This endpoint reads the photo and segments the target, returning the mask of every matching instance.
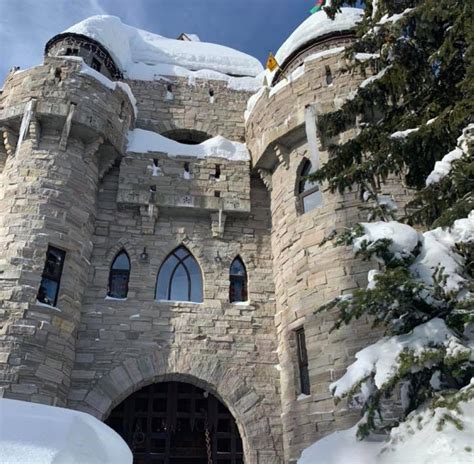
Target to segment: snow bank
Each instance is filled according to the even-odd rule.
[[[190,71],[207,70],[238,76],[257,76],[263,69],[261,63],[255,58],[243,53],[224,46],[196,41],[186,41],[171,39],[136,28],[122,23],[118,17],[105,15],[99,15],[90,17],[64,31],[84,35],[101,43],[109,52],[119,67],[129,79],[142,79],[146,80],[155,75],[173,75],[174,67],[185,68]]]
[[[377,455],[383,445],[383,442],[369,441],[358,441],[356,437],[357,429],[357,425],[347,430],[335,432],[318,441],[308,448],[304,450],[300,458],[297,462],[299,464],[315,464],[319,463],[324,464],[378,464]]]
[[[127,445],[117,433],[91,415],[76,411],[55,407],[8,399],[0,399],[0,462],[11,464],[111,464],[132,464],[132,454]]]
[[[217,136],[196,145],[183,144],[165,137],[157,133],[140,129],[129,131],[128,141],[128,151],[137,153],[158,152],[166,153],[170,156],[187,156],[199,158],[214,157],[219,157],[234,161],[248,161],[250,156],[245,144],[231,141],[221,136]]]
[[[330,385],[330,389],[336,397],[342,397],[347,394],[362,381],[373,374],[375,386],[379,389],[387,383],[391,381],[393,377],[397,375],[400,364],[400,353],[405,352],[411,352],[416,359],[420,359],[424,354],[432,351],[434,347],[446,347],[446,357],[453,357],[462,353],[469,353],[470,349],[462,344],[461,340],[448,328],[443,319],[435,318],[418,326],[410,333],[397,336],[385,337],[355,354],[356,361],[349,366],[344,376]]]
[[[457,147],[453,150],[443,157],[441,161],[436,162],[433,170],[426,179],[426,185],[428,186],[438,182],[451,172],[453,162],[465,156],[469,156],[469,143],[472,143],[473,138],[471,134],[474,130],[474,124],[469,124],[463,131],[461,136],[457,139]]]
[[[423,407],[409,415],[406,421],[391,430],[388,443],[368,438],[362,441],[357,440],[357,425],[347,430],[333,433],[313,444],[303,452],[297,464],[313,464],[317,463],[330,464],[435,464],[472,464],[474,448],[472,442],[474,434],[474,401],[468,398],[458,403],[458,411],[441,407],[435,408]],[[446,420],[447,416],[462,423],[462,428],[458,429],[453,422]],[[471,385],[464,388],[460,394],[472,389],[474,385],[471,380]]]
[[[323,10],[316,13],[307,18],[289,37],[280,48],[274,56],[280,65],[294,52],[306,44],[320,37],[330,33],[350,30],[354,28],[361,19],[363,13],[362,9],[343,7],[340,13],[336,14],[335,19],[331,20]]]

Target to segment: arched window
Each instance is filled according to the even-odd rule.
[[[236,257],[232,263],[230,267],[230,279],[229,296],[230,302],[243,302],[248,300],[247,287],[247,275],[245,267],[240,257]]]
[[[127,252],[123,250],[118,253],[113,262],[110,270],[108,296],[115,298],[126,298],[128,293],[128,286],[130,274],[130,260]]]
[[[302,213],[308,212],[322,204],[322,196],[318,184],[307,179],[306,177],[310,174],[314,172],[311,162],[306,159],[303,165],[298,178],[298,193],[300,205],[300,209]]]
[[[161,300],[178,301],[203,302],[203,282],[201,270],[196,260],[188,250],[184,246],[180,246],[171,253],[166,259],[159,270],[156,289],[156,299]]]

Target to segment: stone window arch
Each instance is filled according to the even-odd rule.
[[[108,296],[114,298],[126,298],[128,294],[128,289],[131,267],[129,255],[123,248],[115,257],[110,268],[109,279]]]
[[[162,264],[158,273],[155,296],[157,300],[174,301],[186,301],[199,303],[203,301],[203,281],[201,269],[197,261],[188,249],[181,245],[169,254]]]
[[[237,256],[233,261],[230,267],[230,275],[229,298],[230,302],[244,302],[248,300],[247,279],[247,275],[246,268],[240,256]]]
[[[297,178],[297,185],[298,207],[300,213],[303,214],[314,209],[322,205],[322,195],[318,184],[307,179],[307,176],[315,172],[309,159],[305,158],[300,166]]]

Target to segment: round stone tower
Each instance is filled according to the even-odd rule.
[[[52,56],[46,55],[42,65],[23,71],[14,70],[8,75],[0,99],[0,125],[2,130],[4,150],[0,153],[2,160],[0,164],[0,357],[1,364],[0,383],[5,397],[59,405],[66,405],[75,354],[75,346],[80,320],[80,309],[90,264],[99,179],[121,155],[129,128],[135,122],[134,108],[127,85],[109,80],[116,68],[104,52],[84,41],[82,50],[88,49],[90,62],[104,63],[105,58],[109,59],[103,75],[84,64],[83,60],[68,52],[70,37],[64,35],[53,41]],[[58,53],[64,43],[64,53]]]
[[[358,221],[359,215],[357,194],[339,195],[325,192],[324,187],[306,181],[304,176],[315,171],[327,158],[328,140],[322,139],[315,129],[318,115],[335,110],[358,85],[361,79],[349,72],[343,50],[354,38],[353,29],[361,14],[361,10],[344,7],[332,22],[323,11],[313,15],[297,28],[275,55],[280,67],[272,73],[267,72],[267,85],[249,101],[247,112],[246,135],[254,166],[260,173],[271,193],[273,267],[276,297],[276,323],[280,369],[283,436],[286,462],[295,462],[303,449],[330,432],[351,426],[359,413],[350,413],[343,404],[336,407],[329,390],[330,383],[343,373],[354,353],[369,340],[370,330],[364,322],[330,333],[335,315],[328,313],[314,314],[318,308],[335,297],[363,285],[367,269],[346,249],[327,243],[321,246],[321,242],[335,231]],[[356,129],[352,129],[330,143],[339,143],[351,137]]]

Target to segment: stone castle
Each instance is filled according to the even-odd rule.
[[[320,243],[332,233],[360,220],[359,193],[331,194],[305,178],[326,160],[328,142],[316,134],[315,117],[338,107],[365,78],[350,71],[343,50],[354,38],[354,26],[361,10],[347,9],[333,22],[320,11],[300,26],[276,54],[280,67],[272,72],[263,70],[257,60],[225,47],[204,43],[189,33],[174,41],[126,26],[114,17],[93,17],[52,38],[46,45],[43,64],[26,70],[11,70],[0,96],[0,124],[4,141],[0,148],[0,388],[4,397],[82,410],[106,421],[124,437],[139,463],[295,463],[304,448],[331,432],[352,426],[361,412],[333,401],[328,385],[343,374],[355,353],[373,339],[367,320],[330,333],[335,314],[314,312],[331,299],[365,285],[368,265],[355,259],[348,249]],[[351,138],[354,127],[332,143]]]

